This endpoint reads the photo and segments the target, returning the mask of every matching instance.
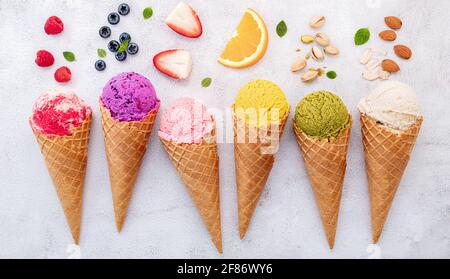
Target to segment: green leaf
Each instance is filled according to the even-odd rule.
[[[64,51],[66,52],[63,52],[63,55],[65,59],[69,62],[71,62],[75,61],[75,57],[74,53],[68,51]]]
[[[99,57],[101,58],[105,58],[107,56],[107,52],[103,49],[98,49],[97,52]]]
[[[208,78],[203,79],[201,83],[202,87],[204,88],[208,88],[212,83],[212,79],[208,77]]]
[[[329,79],[334,79],[338,76],[337,75],[335,71],[328,71],[330,72],[326,72],[328,73],[326,74]]]
[[[282,37],[287,33],[288,29],[286,24],[284,20],[280,22],[279,22],[276,28],[276,31],[279,37]]]
[[[126,40],[122,42],[118,51],[119,52],[125,52],[128,47],[129,44],[129,40]]]
[[[144,9],[143,14],[145,20],[146,20],[152,17],[153,13],[153,9],[150,7],[148,7]]]
[[[368,42],[370,38],[370,32],[368,28],[360,28],[356,33],[354,39],[356,45],[362,45]]]

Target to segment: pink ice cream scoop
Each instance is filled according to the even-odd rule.
[[[160,103],[155,90],[151,82],[145,77],[136,73],[122,73],[111,79],[104,88],[101,98],[102,103],[110,112],[112,117],[117,120],[125,122],[136,121],[140,121],[147,116],[150,112],[159,107]]]
[[[173,102],[163,113],[159,133],[160,137],[165,140],[175,142],[179,144],[200,144],[206,135],[210,135],[214,127],[214,122],[206,106],[200,102],[191,98],[182,98]]]
[[[81,127],[87,117],[92,114],[92,109],[81,99],[73,93],[55,89],[47,91],[37,99],[33,107],[33,112],[30,121],[32,127],[35,132],[50,136],[70,136],[74,128]]]

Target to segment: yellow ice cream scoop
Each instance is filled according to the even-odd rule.
[[[236,98],[235,103],[233,108],[236,116],[239,118],[244,119],[247,124],[255,127],[269,126],[272,124],[278,124],[288,116],[290,108],[285,95],[281,88],[273,82],[265,80],[257,80],[250,82],[241,88]]]

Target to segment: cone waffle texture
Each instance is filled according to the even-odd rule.
[[[169,156],[170,159],[176,168],[188,190],[212,238],[212,240],[220,253],[222,253],[222,236],[221,229],[220,206],[219,169],[219,160],[215,138],[211,140],[204,141],[200,144],[179,144],[171,141],[167,141],[161,138],[162,143]]]
[[[247,231],[255,210],[274,164],[276,152],[287,121],[287,117],[273,130],[270,128],[258,128],[250,127],[234,114],[234,135],[235,157],[236,177],[237,187],[239,224],[240,236],[243,240]],[[270,139],[275,139],[276,142],[270,142]]]
[[[148,114],[143,120],[136,122],[121,122],[113,118],[107,108],[100,102],[100,106],[102,118],[105,145],[113,200],[116,224],[118,231],[121,231],[125,221],[127,211],[134,187],[143,158],[146,152],[149,139],[158,110],[157,109]]]
[[[43,155],[45,159],[48,170],[51,177],[71,231],[75,243],[79,244],[81,222],[82,204],[82,200],[87,161],[90,130],[93,115],[89,115],[81,127],[75,128],[70,136],[60,136],[50,137],[33,131],[39,144]]]
[[[366,167],[368,178],[369,190],[371,205],[372,229],[373,240],[376,244],[379,240],[395,195],[410,158],[410,155],[415,145],[424,118],[421,118],[409,129],[398,134],[384,127],[372,119],[363,114],[361,114],[361,121]]]
[[[331,249],[334,247],[340,205],[347,163],[347,156],[351,131],[351,124],[346,128],[342,130],[336,139],[324,140],[320,140],[310,137],[298,129],[294,123],[294,131],[296,135],[297,141],[302,152],[306,168],[319,210],[328,242]]]

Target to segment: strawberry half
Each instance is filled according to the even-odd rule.
[[[201,36],[203,32],[202,24],[196,12],[192,8],[192,7],[187,4],[181,1],[171,13],[165,21],[168,26],[177,33],[184,36],[191,38],[197,38]]]
[[[191,55],[188,51],[180,49],[173,50],[164,51],[158,54],[153,58],[153,62],[156,69],[165,74],[175,79],[179,80],[188,78],[191,72],[192,68],[192,59]]]

